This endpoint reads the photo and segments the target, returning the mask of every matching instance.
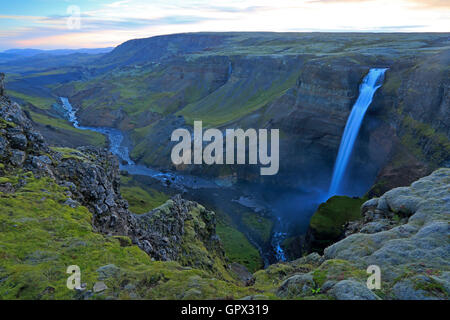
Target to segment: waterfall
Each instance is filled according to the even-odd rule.
[[[360,92],[357,100],[353,107],[346,124],[343,136],[341,141],[337,158],[335,164],[332,180],[328,194],[328,198],[338,194],[339,193],[341,184],[351,156],[356,139],[366,112],[371,103],[376,90],[381,86],[384,79],[384,75],[387,69],[375,68],[369,71],[360,86]]]

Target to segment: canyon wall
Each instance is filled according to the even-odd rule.
[[[114,126],[127,131],[133,148],[132,157],[140,163],[160,168],[173,169],[170,159],[170,150],[174,144],[169,141],[172,130],[180,127],[191,128],[193,121],[202,120],[205,127],[232,128],[279,128],[281,132],[280,151],[282,160],[279,174],[274,177],[259,177],[259,168],[247,166],[226,167],[216,166],[184,166],[175,169],[214,176],[237,175],[240,179],[299,187],[299,183],[324,188],[328,186],[331,173],[347,118],[358,95],[359,84],[371,67],[389,67],[384,85],[376,94],[364,121],[350,165],[348,181],[344,188],[348,194],[362,194],[376,181],[369,194],[377,195],[393,187],[407,184],[441,166],[447,166],[450,157],[448,80],[449,76],[449,61],[448,36],[444,34],[426,35],[382,34],[378,35],[284,34],[257,33],[253,34],[204,34],[200,33],[143,39],[126,42],[98,61],[99,68],[115,68],[88,81],[60,86],[55,92],[67,95],[79,110],[80,121],[85,125]]]

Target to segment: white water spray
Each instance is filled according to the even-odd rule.
[[[349,162],[357,136],[366,112],[371,103],[376,90],[381,87],[384,79],[384,75],[387,69],[375,68],[370,70],[360,86],[360,92],[357,100],[353,107],[347,122],[341,142],[334,169],[332,180],[328,194],[328,198],[333,196],[339,194],[341,184]]]

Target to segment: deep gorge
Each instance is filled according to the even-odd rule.
[[[358,136],[342,194],[359,197],[380,195],[394,187],[406,185],[441,166],[448,166],[449,157],[448,130],[448,38],[445,34],[423,35],[405,35],[381,34],[377,36],[324,34],[254,34],[200,33],[132,40],[101,56],[95,56],[83,66],[65,62],[59,67],[71,70],[55,76],[27,73],[7,81],[7,87],[14,92],[24,92],[17,100],[25,102],[25,108],[38,127],[52,144],[69,147],[96,143],[101,139],[86,132],[70,131],[57,105],[59,96],[67,97],[76,109],[79,122],[84,126],[94,128],[113,128],[124,133],[123,145],[131,151],[122,168],[135,163],[127,170],[133,175],[150,175],[145,183],[160,192],[174,193],[178,192],[213,209],[227,207],[234,223],[262,253],[272,251],[273,245],[266,235],[268,229],[294,236],[306,235],[310,218],[324,198],[329,185],[342,134],[352,107],[357,99],[360,82],[372,67],[389,67],[384,84],[375,94]],[[262,177],[251,166],[214,167],[202,166],[173,167],[170,161],[171,144],[168,140],[173,129],[181,127],[190,128],[196,119],[203,120],[207,127],[230,128],[279,128],[281,132],[280,153],[283,157],[279,174],[273,177]],[[213,192],[205,192],[192,186],[202,184],[225,190],[226,199],[218,202]],[[44,107],[30,99],[37,93],[53,102]],[[280,216],[286,227],[275,230],[276,216]],[[240,215],[252,212],[243,226]],[[265,230],[251,230],[262,221]],[[265,261],[275,261],[273,255]],[[266,209],[255,212],[261,205]]]

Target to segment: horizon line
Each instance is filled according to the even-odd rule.
[[[91,47],[83,46],[85,47],[59,47],[55,48],[31,47],[13,47],[5,49],[0,49],[0,54],[10,50],[37,50],[46,51],[69,50],[80,50],[103,49],[107,49],[111,48],[114,49],[123,44],[129,41],[176,35],[191,34],[213,33],[218,34],[227,34],[250,33],[256,34],[259,33],[298,34],[316,33],[317,34],[334,34],[332,33],[341,34],[450,34],[450,31],[381,31],[371,30],[373,31],[363,30],[349,31],[339,30],[327,31],[316,31],[204,31],[182,32],[167,33],[163,34],[153,35],[147,37],[137,38],[132,38],[115,45],[113,45],[102,47],[95,46]]]

